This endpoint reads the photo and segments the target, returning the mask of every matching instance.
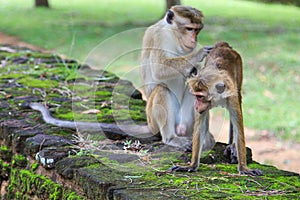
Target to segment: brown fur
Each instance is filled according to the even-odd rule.
[[[252,170],[247,167],[246,158],[246,150],[244,132],[243,119],[241,101],[242,69],[242,61],[240,55],[225,42],[221,42],[216,44],[207,57],[204,67],[200,70],[196,76],[188,80],[188,84],[190,87],[193,94],[198,95],[195,99],[198,103],[204,105],[200,106],[202,114],[195,112],[195,121],[193,137],[192,162],[189,167],[175,167],[174,170],[189,171],[194,171],[198,169],[203,144],[203,140],[209,128],[208,117],[209,109],[213,107],[220,106],[226,107],[230,114],[230,120],[233,126],[234,136],[234,144],[237,148],[238,164],[238,169],[241,174],[258,175],[262,175],[261,171],[256,169]],[[222,88],[217,89],[218,84],[225,85],[223,92]],[[205,110],[202,110],[206,104],[207,106]],[[202,95],[200,99],[199,94]]]
[[[204,17],[201,11],[198,10],[194,8],[187,6],[183,6],[177,5],[172,7],[171,10],[175,12],[179,15],[184,18],[190,19],[190,22],[193,23],[201,24],[202,22],[202,18]]]

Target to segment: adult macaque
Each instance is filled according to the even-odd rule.
[[[235,51],[225,42],[221,42],[216,44],[216,45],[207,56],[205,66],[199,71],[197,75],[188,80],[188,84],[191,89],[191,93],[195,96],[195,120],[193,138],[192,160],[189,167],[184,167],[176,166],[171,169],[174,171],[189,171],[191,172],[196,171],[199,165],[201,152],[203,148],[203,142],[209,128],[209,124],[207,118],[210,109],[217,106],[226,107],[230,114],[230,121],[232,125],[233,135],[233,145],[236,147],[238,160],[238,170],[240,174],[255,175],[262,175],[261,171],[257,169],[248,169],[246,161],[246,150],[244,132],[242,109],[242,102],[241,91],[243,75],[242,68],[242,60],[239,54]]]
[[[190,76],[195,70],[197,65],[202,61],[209,51],[209,48],[198,49],[197,42],[197,36],[203,27],[202,21],[203,17],[202,13],[197,9],[187,6],[173,6],[166,14],[164,18],[148,28],[145,33],[143,40],[143,45],[141,61],[141,72],[144,85],[144,92],[147,99],[147,105],[146,109],[148,125],[153,134],[160,132],[162,137],[162,141],[166,144],[179,147],[186,149],[190,147],[194,121],[193,108],[194,97],[190,93],[186,83],[186,78]],[[207,134],[207,146],[215,142],[211,134]]]
[[[152,135],[160,132],[163,142],[166,144],[187,149],[191,148],[191,139],[193,131],[194,120],[193,107],[194,97],[190,93],[185,79],[195,72],[198,65],[208,53],[210,48],[199,49],[197,43],[197,36],[203,27],[202,21],[203,17],[202,13],[198,10],[194,8],[186,6],[173,6],[166,14],[164,18],[152,26],[148,28],[144,35],[141,62],[141,71],[144,84],[144,90],[147,101],[147,107],[146,107],[148,126],[125,125],[119,126],[113,124],[97,123],[99,124],[80,122],[72,122],[56,119],[50,116],[49,111],[40,104],[34,103],[30,105],[32,109],[39,110],[43,115],[43,117],[46,122],[57,126],[74,128],[79,127],[84,130],[89,130],[89,127],[93,127],[95,131],[100,130],[121,134],[125,132],[137,137],[141,135]],[[207,148],[214,144],[214,140],[211,134],[208,132],[205,144]]]

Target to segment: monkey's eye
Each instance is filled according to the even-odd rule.
[[[195,32],[197,35],[200,31],[200,29],[199,28],[185,27],[185,29],[189,32]]]
[[[186,30],[189,31],[193,31],[194,29],[195,28],[187,27],[186,26]]]

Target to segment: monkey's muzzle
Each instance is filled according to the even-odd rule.
[[[208,97],[208,93],[206,91],[202,91],[200,92],[194,92],[192,93],[195,97],[194,107],[196,111],[200,113],[200,114],[209,109],[210,109],[211,102],[211,98]]]

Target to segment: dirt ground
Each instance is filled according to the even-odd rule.
[[[253,159],[259,163],[273,165],[281,169],[295,172],[300,174],[300,144],[292,142],[282,141],[277,138],[272,134],[267,131],[259,131],[245,128],[246,142],[247,146],[251,148],[253,153]],[[221,115],[214,115],[213,118],[213,122],[211,126],[211,132],[214,133],[216,140],[222,142],[228,142],[228,129],[229,125],[228,121],[224,121],[224,117]],[[4,34],[0,32],[0,44],[6,44],[27,47],[36,50],[42,51],[46,51],[46,50],[24,42],[15,37],[9,36]]]
[[[295,172],[300,174],[300,144],[292,142],[280,140],[271,133],[267,131],[259,131],[251,129],[245,127],[246,145],[252,149],[253,159],[258,162],[264,164],[272,165],[284,170],[291,171]],[[222,114],[217,114],[213,116],[212,115],[213,121],[210,126],[211,130],[215,137],[218,141],[228,143],[228,136],[229,122],[225,120]]]

